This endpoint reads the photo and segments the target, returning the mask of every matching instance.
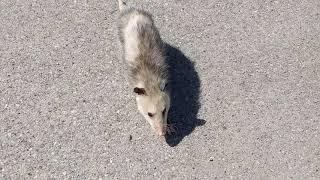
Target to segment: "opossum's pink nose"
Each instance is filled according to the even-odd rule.
[[[166,128],[164,127],[160,128],[158,130],[158,135],[161,136],[165,136],[166,134]]]

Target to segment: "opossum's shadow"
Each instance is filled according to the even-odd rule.
[[[204,125],[207,122],[204,120],[198,119],[197,116],[200,106],[199,100],[200,90],[200,80],[198,74],[195,69],[194,63],[189,60],[181,51],[176,48],[166,44],[166,52],[167,60],[169,67],[169,72],[170,78],[169,83],[169,87],[171,91],[171,106],[169,111],[168,120],[168,124],[174,127],[175,131],[176,132],[170,133],[166,136],[166,142],[171,146],[175,146],[180,143],[183,138],[191,133],[195,128],[195,127]]]

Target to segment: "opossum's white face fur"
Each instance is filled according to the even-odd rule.
[[[149,92],[144,88],[135,87],[133,91],[137,94],[136,99],[139,112],[142,114],[149,123],[154,131],[160,136],[164,136],[166,134],[167,130],[167,119],[168,113],[170,106],[170,99],[168,91],[159,89],[153,92]]]

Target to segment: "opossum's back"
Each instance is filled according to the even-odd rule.
[[[138,25],[151,24],[153,24],[153,21],[151,15],[144,11],[132,8],[128,8],[120,12],[119,24],[118,25],[119,30],[120,34],[120,39],[122,43],[124,42],[125,34],[129,33],[133,34],[134,33],[138,33],[138,31],[136,31],[130,32],[129,30],[134,28],[138,28]]]
[[[147,12],[143,10],[132,8],[128,8],[120,12],[120,28],[124,28],[124,26],[126,26],[129,22],[131,19],[132,18],[136,16],[144,16],[144,17],[149,19],[151,22],[152,24],[153,22],[152,15]]]
[[[125,53],[125,57],[127,61],[133,61],[138,56],[139,52],[146,50],[149,51],[153,51],[153,48],[160,46],[161,40],[159,34],[157,30],[154,26],[152,16],[146,12],[141,10],[131,9],[126,9],[121,13],[120,18],[119,30],[120,32],[120,39],[124,46]]]

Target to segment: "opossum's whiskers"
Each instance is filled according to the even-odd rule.
[[[177,132],[176,125],[177,124],[166,124],[167,133],[170,135]]]

